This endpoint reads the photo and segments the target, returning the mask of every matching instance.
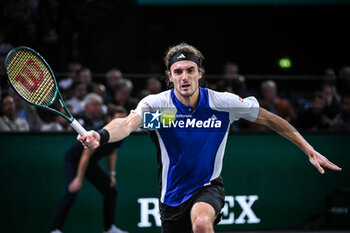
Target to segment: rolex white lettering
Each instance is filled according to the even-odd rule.
[[[257,217],[254,211],[254,203],[260,198],[256,195],[248,195],[230,196],[230,195],[225,197],[225,204],[222,210],[222,219],[219,225],[244,224],[257,224],[261,222],[261,219]],[[139,198],[138,202],[140,205],[140,220],[137,227],[144,228],[148,228],[153,226],[160,227],[161,225],[160,214],[158,208],[158,198]]]

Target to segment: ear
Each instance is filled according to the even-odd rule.
[[[198,80],[200,80],[201,79],[203,75],[201,71],[199,71],[199,76]]]
[[[173,79],[170,71],[168,71],[167,74],[170,82],[173,82]]]

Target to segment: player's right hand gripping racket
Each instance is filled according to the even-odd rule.
[[[60,115],[70,122],[71,127],[79,134],[84,135],[88,132],[84,129],[81,125],[71,114],[67,108],[60,93],[55,77],[49,65],[39,53],[30,48],[21,46],[13,49],[8,53],[5,62],[7,75],[9,82],[16,92],[27,102],[34,105],[51,111]],[[63,113],[58,110],[51,107],[57,96],[60,104],[66,114]]]

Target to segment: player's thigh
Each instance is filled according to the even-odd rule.
[[[194,204],[191,210],[191,221],[193,226],[196,222],[200,221],[203,223],[213,225],[214,222],[216,218],[216,212],[214,208],[214,207],[207,203],[203,202],[198,202]]]
[[[191,211],[191,217],[192,219],[192,215],[197,216],[200,214],[204,214],[202,216],[210,217],[210,222],[213,215],[214,217],[214,224],[217,224],[221,219],[221,209],[223,208],[224,204],[225,197],[224,188],[222,185],[218,185],[216,184],[214,185],[210,185],[202,188],[198,193],[194,199],[193,203],[193,207]],[[213,213],[212,211],[214,211],[214,215]]]

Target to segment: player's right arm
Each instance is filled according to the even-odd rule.
[[[134,113],[130,113],[127,117],[123,118],[117,118],[113,120],[104,127],[104,129],[108,131],[109,135],[109,139],[108,142],[114,142],[119,141],[130,135],[130,133],[137,129],[141,124],[142,123],[142,119],[141,118],[138,114]],[[97,132],[92,130],[93,131],[88,131],[88,132],[85,136],[79,135],[78,135],[77,139],[82,142],[82,143],[86,149],[95,149],[100,146],[100,136]]]

